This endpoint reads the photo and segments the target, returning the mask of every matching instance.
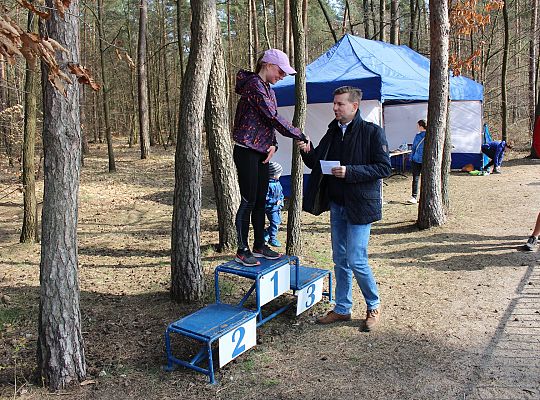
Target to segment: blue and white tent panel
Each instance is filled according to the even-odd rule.
[[[450,126],[452,146],[452,168],[460,168],[469,163],[473,164],[477,168],[481,167],[482,121],[482,103],[478,101],[451,101],[450,106]],[[405,104],[384,105],[383,112],[384,127],[390,150],[397,149],[401,144],[412,143],[417,130],[417,121],[421,119],[427,120],[427,102],[418,102]]]

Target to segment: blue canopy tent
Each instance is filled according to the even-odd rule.
[[[306,132],[316,144],[325,132],[328,124],[334,117],[332,112],[333,92],[337,87],[348,85],[359,87],[363,92],[363,98],[360,110],[364,119],[374,122],[384,127],[390,148],[394,149],[405,143],[411,143],[416,133],[416,120],[427,118],[427,102],[429,95],[429,59],[403,45],[399,46],[349,35],[345,35],[324,54],[306,67],[308,105],[306,125]],[[478,168],[482,165],[481,149],[482,139],[482,112],[483,86],[468,78],[450,76],[450,125],[453,146],[452,161],[452,168],[460,168],[470,162]],[[288,76],[273,87],[276,93],[280,114],[292,119],[295,101],[294,76]],[[290,139],[278,137],[280,149],[274,158],[284,166],[284,187],[287,186],[287,176],[290,172]]]

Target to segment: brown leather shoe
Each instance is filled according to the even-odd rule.
[[[330,311],[324,316],[317,319],[317,323],[320,324],[329,324],[337,322],[350,321],[351,319],[351,314],[339,314],[333,311]]]
[[[364,331],[368,332],[374,329],[374,328],[380,321],[381,311],[380,307],[372,310],[368,310],[366,314],[366,318],[364,324]]]

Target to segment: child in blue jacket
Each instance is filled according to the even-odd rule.
[[[282,166],[278,163],[274,162],[269,162],[269,184],[266,198],[265,211],[267,217],[269,221],[269,226],[265,229],[264,238],[265,242],[274,247],[280,247],[281,244],[277,237],[278,230],[281,223],[281,211],[283,207],[283,199],[284,201],[283,189],[279,180],[283,170]]]
[[[489,168],[493,165],[493,173],[501,173],[500,169],[503,159],[504,153],[506,148],[512,149],[512,145],[511,145],[505,141],[491,141],[491,142],[483,144],[481,148],[482,152],[489,158],[490,158],[490,162],[484,166],[483,170],[489,172]]]
[[[408,203],[416,204],[418,200],[419,179],[421,174],[422,166],[423,151],[427,125],[425,120],[420,120],[417,122],[418,132],[413,141],[412,147],[411,158],[411,169],[413,177],[412,186],[412,196]]]

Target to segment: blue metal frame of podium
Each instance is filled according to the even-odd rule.
[[[294,256],[283,256],[276,260],[270,260],[262,259],[260,265],[256,267],[246,267],[234,261],[227,262],[215,268],[215,287],[216,303],[207,306],[170,324],[166,329],[165,336],[167,363],[165,370],[173,370],[175,365],[180,365],[204,374],[208,376],[211,384],[215,383],[212,349],[213,342],[228,334],[232,334],[234,339],[235,329],[239,330],[253,319],[257,318],[256,327],[260,326],[266,322],[287,310],[294,302],[289,303],[263,318],[261,299],[261,279],[273,272],[288,265],[290,269],[289,276],[285,275],[289,280],[286,287],[282,287],[282,293],[291,289],[295,293],[306,288],[309,294],[309,286],[315,287],[315,283],[327,275],[329,280],[328,291],[321,293],[332,301],[332,276],[329,270],[319,269],[300,265],[298,257]],[[254,280],[250,288],[237,305],[233,305],[222,303],[219,282],[220,273],[232,274]],[[203,343],[197,354],[187,362],[172,355],[170,333],[176,333],[196,340]],[[256,305],[256,310],[245,309],[244,304],[255,291]],[[303,309],[297,309],[298,313],[316,304],[313,294],[308,304],[302,304]],[[269,302],[281,294],[277,294],[263,301]],[[207,360],[207,369],[199,365]],[[242,353],[234,351],[232,357],[234,358]],[[252,326],[255,333],[255,320]],[[256,344],[254,338],[252,346]]]

